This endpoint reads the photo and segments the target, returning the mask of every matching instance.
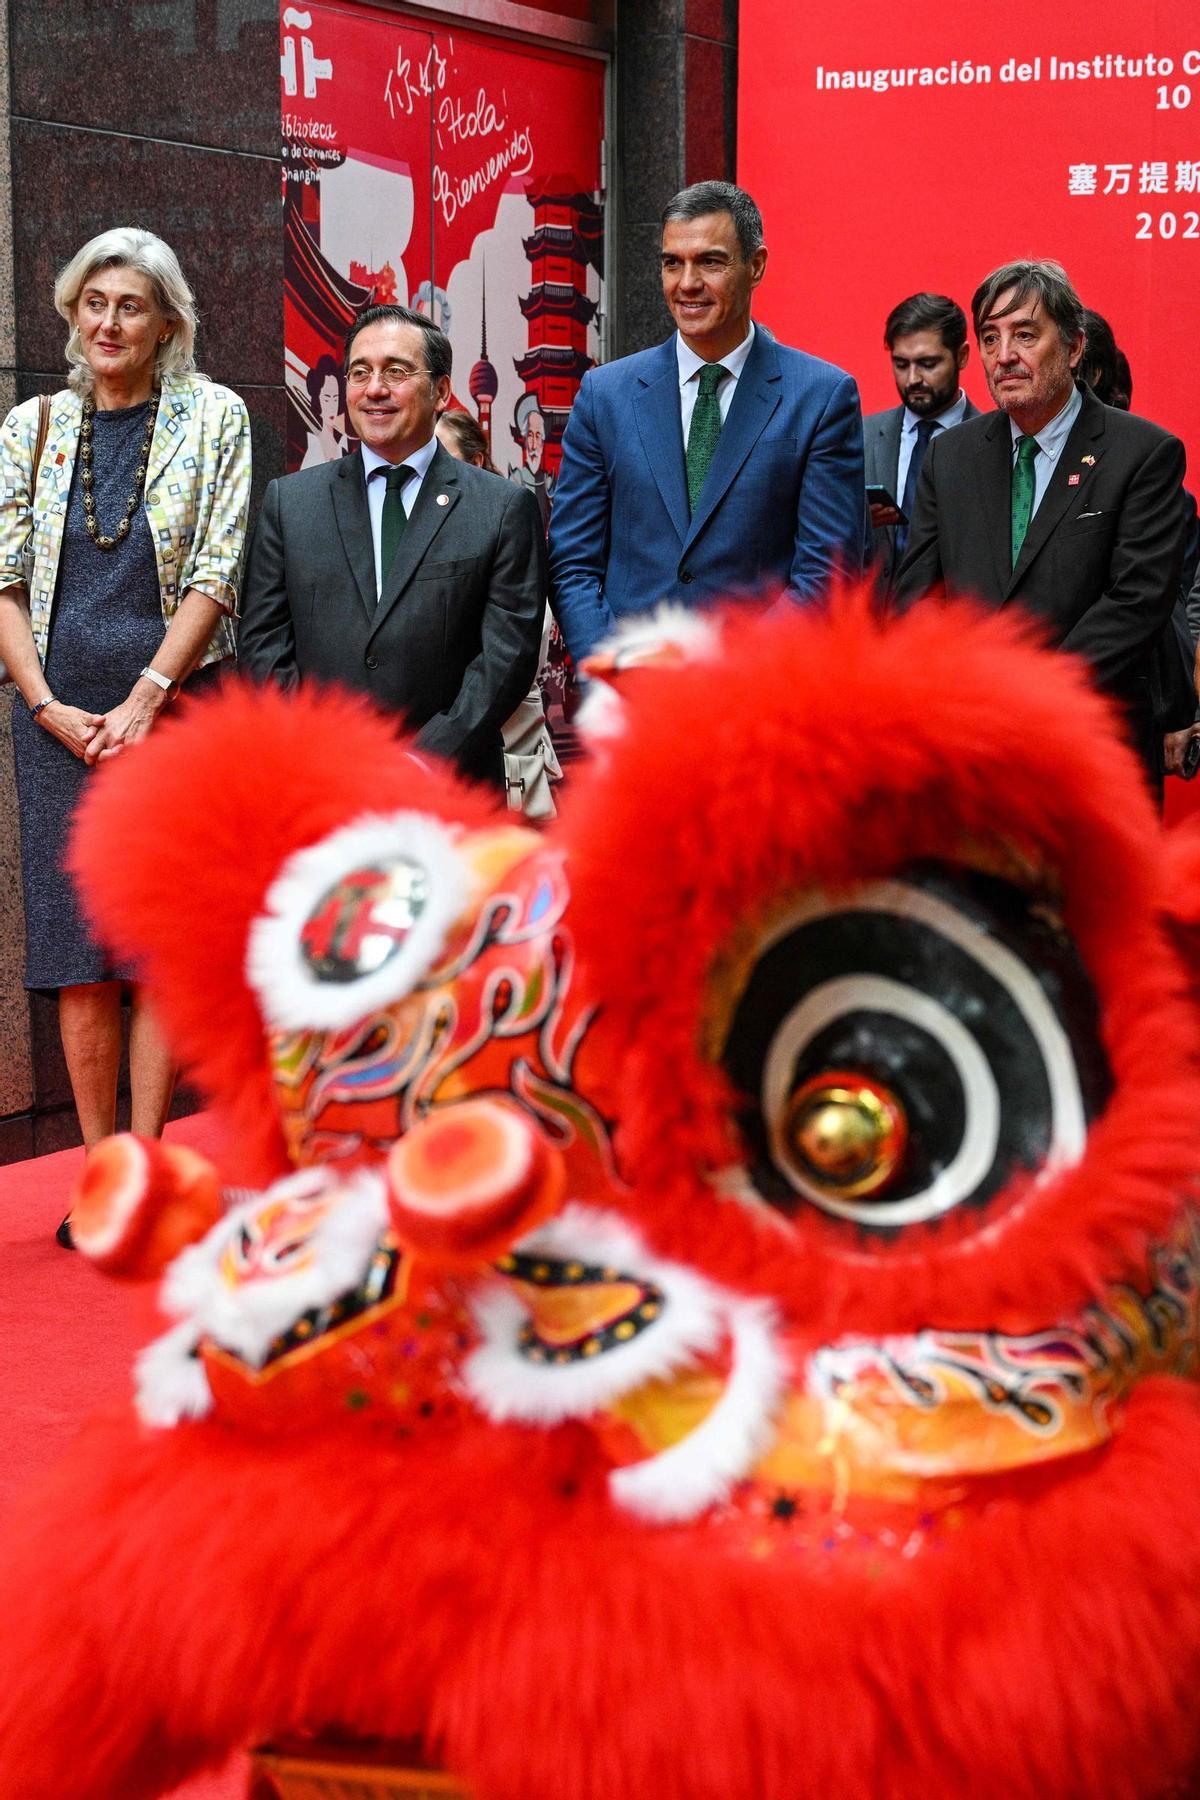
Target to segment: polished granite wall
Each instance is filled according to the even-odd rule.
[[[0,415],[18,399],[61,385],[63,326],[51,305],[54,273],[83,241],[117,222],[147,226],[173,244],[198,298],[200,367],[244,395],[253,421],[256,502],[266,481],[282,470],[284,422],[277,0],[0,0],[0,119]],[[664,200],[688,181],[734,173],[737,0],[618,0],[613,78],[613,195],[610,215],[612,354],[626,353],[662,339],[669,328],[657,276],[658,215]],[[24,946],[9,721],[13,690],[0,687],[0,1163],[78,1141],[51,998],[26,995],[21,983]],[[488,0],[475,0],[469,10],[478,24]]]
[[[612,354],[627,354],[664,339],[671,325],[662,300],[659,271],[660,215],[664,203],[684,186],[702,179],[735,179],[736,156],[736,74],[738,0],[618,0],[614,83],[615,184],[610,212],[613,337]]]

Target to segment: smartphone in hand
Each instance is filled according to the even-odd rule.
[[[901,524],[907,525],[908,521],[889,489],[882,485],[867,485],[866,492],[869,509],[870,526],[872,530],[886,529]]]
[[[878,507],[894,511],[901,522],[908,522],[899,504],[888,488],[882,485],[868,485],[866,489],[868,504],[872,507]]]

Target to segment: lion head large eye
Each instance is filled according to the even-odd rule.
[[[869,1227],[898,1227],[989,1200],[1017,1171],[1073,1164],[1083,1152],[1088,1122],[1106,1102],[1111,1079],[1100,1044],[1094,995],[1073,945],[1061,925],[1016,886],[970,870],[924,867],[837,898],[816,895],[797,907],[759,945],[724,1042],[723,1063],[742,1099],[738,1114],[751,1182],[758,1194],[789,1215],[808,1205]]]
[[[409,993],[433,966],[471,893],[471,878],[450,831],[437,820],[415,812],[361,819],[291,857],[268,892],[264,913],[252,926],[247,955],[247,976],[258,993],[267,1024],[286,1031],[346,1027]]]

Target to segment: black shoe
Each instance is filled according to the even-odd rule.
[[[68,1214],[62,1221],[58,1227],[55,1234],[56,1241],[60,1247],[71,1251],[76,1248],[71,1229],[70,1215]]]

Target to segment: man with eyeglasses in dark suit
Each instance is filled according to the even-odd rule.
[[[347,410],[360,447],[352,455],[270,483],[249,552],[238,644],[239,665],[249,676],[290,685],[313,678],[358,689],[398,714],[416,734],[414,748],[449,758],[469,777],[503,784],[502,725],[528,690],[537,667],[547,583],[544,535],[534,499],[526,490],[448,455],[435,436],[436,420],[450,398],[451,347],[444,333],[425,316],[400,306],[374,306],[363,311],[348,334],[346,346]]]

